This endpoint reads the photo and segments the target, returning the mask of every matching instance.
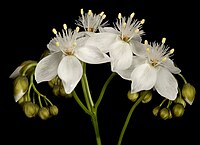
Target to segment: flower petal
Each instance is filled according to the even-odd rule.
[[[123,70],[115,70],[115,72],[117,72],[122,78],[127,80],[131,80],[131,73],[133,72],[134,68],[135,68],[139,65],[143,64],[144,63],[146,59],[141,57],[135,56],[133,56],[132,62],[131,66],[127,69]]]
[[[112,33],[108,33],[104,32],[106,33],[96,33],[90,36],[92,37],[88,38],[87,43],[86,41],[86,45],[95,46],[93,47],[98,47],[102,52],[107,53],[109,51],[109,47],[116,39],[117,35]]]
[[[56,46],[56,41],[57,43],[56,39],[52,39],[49,43],[48,45],[47,43],[47,47],[50,51],[51,52],[59,52],[60,51],[59,47]]]
[[[45,57],[44,58],[40,60],[35,69],[35,79],[37,83],[39,83],[45,81],[49,81],[54,78],[57,74],[57,69],[62,57],[62,53],[60,52],[56,53],[54,53]]]
[[[130,40],[130,45],[133,47],[131,47],[134,54],[140,56],[145,56],[146,54],[146,48],[145,44],[141,43],[142,42],[132,40],[131,42]]]
[[[157,77],[157,70],[153,67],[150,65],[146,63],[141,65],[140,65],[136,67],[133,71],[131,75],[132,84],[131,85],[131,92],[136,93],[134,92],[138,92],[142,90],[149,90],[155,85]]]
[[[175,74],[177,74],[181,72],[181,70],[177,67],[175,66],[173,61],[171,59],[167,59],[162,65],[168,69],[169,69],[169,71]]]
[[[70,94],[74,89],[80,80],[82,76],[83,72],[82,66],[79,60],[74,56],[65,56],[61,61],[58,68],[58,75],[62,81],[65,91],[68,94]]]
[[[75,50],[75,51],[74,55],[82,61],[90,64],[98,64],[103,63],[110,62],[110,57],[106,54],[101,51],[96,47],[92,46],[84,46],[82,47],[77,47]]]
[[[177,96],[178,91],[177,87],[178,89],[178,84],[176,79],[175,78],[168,69],[164,68],[165,67],[160,67],[160,68],[157,75],[157,81],[155,85],[155,88],[160,95],[170,100],[175,100]]]
[[[20,70],[21,70],[23,66],[18,66],[12,73],[12,74],[8,77],[13,79],[20,75]]]
[[[119,34],[119,31],[118,31],[112,27],[102,27],[104,28],[100,28],[99,30],[102,34],[102,32],[107,32],[117,34]]]
[[[122,70],[127,69],[131,66],[132,60],[133,55],[129,44],[123,41],[117,41],[111,45],[110,48],[110,53],[109,51],[110,56],[113,60],[113,64],[112,68],[113,72],[115,70]]]

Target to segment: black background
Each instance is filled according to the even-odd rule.
[[[194,137],[198,134],[200,128],[199,121],[200,108],[199,89],[199,49],[197,13],[196,4],[192,0],[188,2],[182,1],[177,3],[172,0],[163,1],[127,0],[120,1],[110,0],[80,0],[68,1],[41,2],[34,1],[5,3],[5,9],[1,13],[2,36],[1,41],[1,76],[0,115],[1,113],[0,124],[0,140],[8,142],[16,141],[19,143],[39,143],[43,142],[48,144],[54,141],[58,144],[68,144],[72,145],[79,144],[96,145],[94,133],[90,119],[77,104],[74,99],[56,98],[47,90],[41,88],[41,92],[49,94],[54,104],[58,106],[59,110],[59,114],[51,119],[45,121],[38,118],[30,119],[26,117],[18,104],[14,102],[12,94],[12,80],[8,77],[20,63],[30,59],[38,61],[47,44],[53,36],[52,31],[52,27],[61,30],[63,23],[67,23],[71,28],[75,28],[74,22],[80,14],[81,7],[86,11],[90,9],[95,13],[104,11],[107,16],[107,20],[112,23],[117,17],[117,15],[120,11],[124,16],[128,16],[134,11],[136,19],[146,19],[143,29],[146,34],[143,38],[152,41],[161,41],[162,37],[167,37],[166,44],[176,49],[173,58],[175,62],[182,71],[188,82],[195,86],[197,92],[195,100],[192,106],[187,105],[184,115],[180,118],[173,118],[169,120],[162,120],[152,115],[152,110],[161,100],[156,92],[151,102],[147,104],[140,104],[136,109],[130,121],[122,142],[123,145],[130,145],[138,142],[143,143],[147,141],[151,143],[175,142],[196,141],[198,142],[198,138]],[[103,145],[116,145],[122,127],[129,110],[133,104],[127,98],[126,94],[130,87],[130,83],[116,76],[112,81],[105,94],[98,111],[99,126]],[[108,65],[88,65],[88,77],[93,96],[95,100],[99,93],[102,85],[111,72]]]

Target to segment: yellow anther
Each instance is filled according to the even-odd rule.
[[[165,56],[162,60],[162,62],[165,62],[167,59]]]
[[[162,43],[163,45],[166,41],[166,38],[164,36],[162,39]]]
[[[88,10],[88,14],[89,16],[92,15],[92,10]]]
[[[54,34],[57,34],[57,32],[55,28],[53,28],[52,31]]]
[[[105,19],[106,17],[105,13],[102,17],[102,19]]]
[[[146,48],[146,50],[149,54],[150,51],[150,48]]]
[[[85,14],[84,13],[83,9],[80,10],[81,15]]]
[[[122,17],[121,13],[118,13],[118,19],[121,19]]]
[[[75,41],[73,44],[74,47],[78,45],[77,44]]]
[[[144,42],[145,45],[148,45],[148,41],[146,39]]]
[[[76,30],[76,32],[79,32],[80,29],[77,25]]]
[[[126,26],[126,22],[124,22],[123,25],[124,29]]]
[[[57,43],[56,41],[56,46],[59,47],[60,46],[58,41]]]
[[[64,24],[63,25],[64,30],[67,30],[67,26],[68,25]]]
[[[104,12],[103,11],[98,15],[103,16],[104,14]]]
[[[142,19],[140,22],[140,24],[144,24],[145,20],[146,19]]]
[[[139,31],[139,29],[137,29],[136,28],[135,33],[138,33]]]
[[[133,18],[135,14],[134,12],[132,13],[131,13],[130,17]]]
[[[170,54],[173,54],[174,53],[174,49],[171,49],[170,52]]]

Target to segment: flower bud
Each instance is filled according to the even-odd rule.
[[[16,102],[25,94],[28,89],[29,85],[29,83],[27,77],[23,76],[18,76],[14,81],[14,98]]]
[[[63,86],[61,84],[59,89],[60,93],[61,96],[66,96],[67,97],[68,96],[65,91]]]
[[[160,111],[160,117],[165,120],[170,118],[170,113],[168,108],[162,108]]]
[[[27,76],[31,75],[34,71],[35,67],[33,67],[33,64],[36,64],[38,62],[31,60],[26,60],[28,61],[24,61],[20,66],[22,66],[20,70],[20,74],[21,74],[25,71],[26,71],[25,74]]]
[[[60,86],[58,85],[54,85],[53,89],[53,93],[55,96],[59,96],[60,94]]]
[[[184,106],[181,104],[178,103],[174,105],[172,109],[173,113],[174,116],[177,117],[181,117],[184,113]]]
[[[33,103],[29,101],[27,102],[25,102],[23,106],[23,110],[26,116],[29,118],[35,117],[38,111],[37,108],[34,103]]]
[[[49,118],[50,117],[50,113],[48,108],[47,107],[43,107],[41,108],[40,108],[38,112],[38,116],[43,120],[45,120]]]
[[[58,110],[57,106],[54,105],[49,107],[50,114],[54,116],[58,114]]]
[[[148,103],[152,98],[152,92],[149,90],[144,90],[146,91],[141,91],[140,95],[142,96],[145,95],[142,101],[142,103]]]
[[[176,103],[182,104],[184,108],[186,107],[186,103],[184,99],[183,98],[179,96],[180,97],[178,97],[173,101]]]
[[[160,106],[156,106],[153,110],[152,113],[153,111],[154,116],[157,116],[160,110]]]
[[[129,100],[132,100],[130,101],[135,102],[139,96],[139,93],[131,93],[130,89],[127,94]]]
[[[188,104],[192,105],[193,102],[196,94],[196,90],[195,90],[194,86],[188,83],[186,83],[185,85],[184,83],[182,90],[182,94],[185,100]]]

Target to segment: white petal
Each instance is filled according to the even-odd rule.
[[[141,65],[140,65],[134,69],[131,75],[132,82],[131,86],[131,90],[133,93],[138,92],[142,90],[150,90],[155,84],[157,77],[157,70],[153,67],[150,65],[146,63]]]
[[[86,45],[95,46],[93,47],[98,47],[102,52],[107,53],[109,51],[109,47],[116,39],[117,35],[112,33],[96,33],[93,35],[87,40]]]
[[[65,91],[68,94],[70,94],[74,89],[80,80],[82,76],[83,72],[82,66],[79,60],[74,56],[65,56],[61,61],[58,68],[58,75],[62,81]]]
[[[27,91],[23,92],[23,90],[19,90],[21,91],[17,94],[16,93],[16,97],[15,95],[14,97],[16,103],[22,96],[23,98],[23,96],[26,92]]]
[[[47,43],[47,47],[50,51],[51,52],[59,52],[60,51],[59,47],[56,46],[56,42],[58,42],[54,39],[52,39],[49,43],[48,45]]]
[[[10,78],[14,79],[15,78],[20,75],[20,71],[23,66],[18,66],[9,77]]]
[[[116,42],[112,44],[110,49],[110,53],[109,53],[111,58],[112,58],[114,62],[113,63],[114,66],[111,68],[114,70],[123,70],[129,68],[131,66],[132,60],[133,55],[129,44],[123,41],[116,41]]]
[[[133,56],[132,62],[131,66],[127,69],[123,70],[113,70],[116,72],[124,79],[129,80],[131,80],[131,73],[133,72],[134,68],[135,68],[139,65],[143,64],[144,63],[146,59],[141,57],[135,56]]]
[[[155,85],[155,88],[160,95],[170,100],[175,100],[177,96],[178,91],[177,87],[178,89],[178,84],[176,79],[175,78],[168,69],[161,67],[160,68],[157,75],[157,81]]]
[[[173,61],[171,59],[167,59],[163,64],[163,66],[167,68],[168,70],[169,68],[169,71],[175,74],[177,74],[181,72],[181,70],[177,67],[175,66]]]
[[[57,74],[57,69],[62,57],[62,53],[58,52],[60,53],[54,53],[45,57],[44,58],[40,60],[35,69],[35,79],[37,83],[39,83],[45,81],[49,81],[54,78]]]
[[[86,46],[81,47],[77,47],[75,50],[75,51],[74,55],[82,61],[87,63],[94,64],[98,64],[103,63],[110,62],[110,57],[106,54],[101,51],[97,48],[93,46],[86,45]]]
[[[103,27],[105,28],[100,28],[99,31],[102,32],[107,32],[117,34],[119,34],[119,31],[118,31],[112,27]]]
[[[132,40],[130,43],[132,47],[132,50],[135,55],[141,56],[145,56],[146,54],[146,48],[145,44],[141,43],[142,42]]]

